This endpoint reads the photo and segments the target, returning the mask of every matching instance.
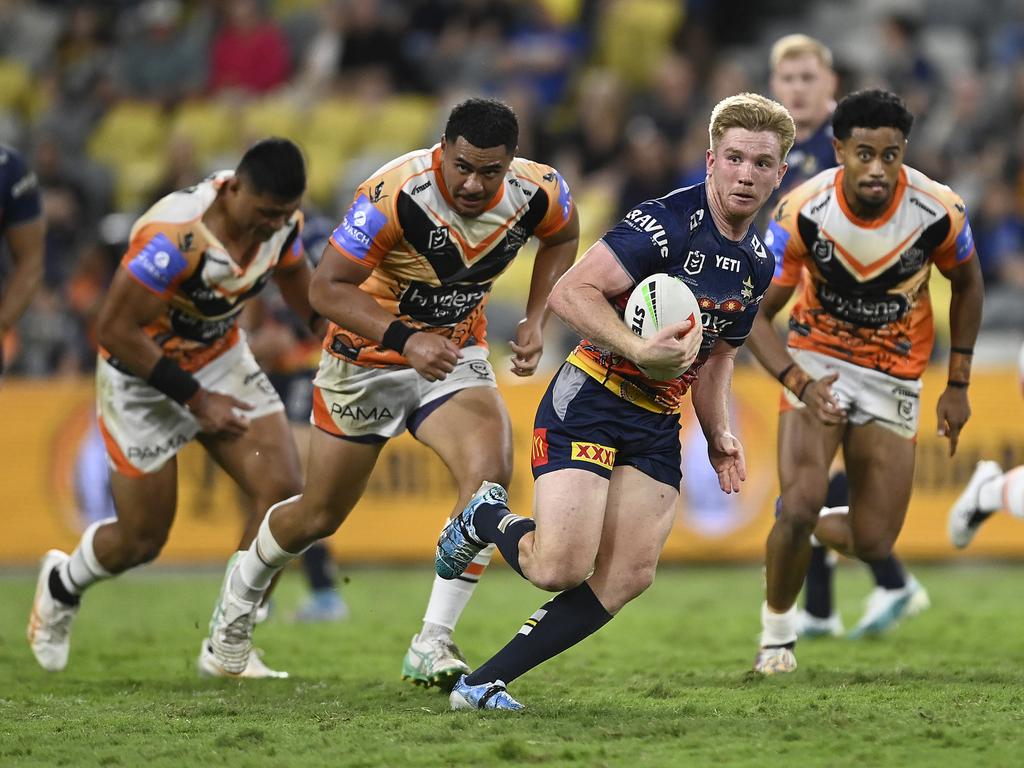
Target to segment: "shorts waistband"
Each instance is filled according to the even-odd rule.
[[[621,399],[645,410],[660,414],[671,414],[678,413],[677,409],[665,407],[657,402],[635,384],[621,375],[608,370],[573,350],[567,357],[567,362],[582,371]]]

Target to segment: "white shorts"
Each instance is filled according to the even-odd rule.
[[[115,470],[129,476],[139,476],[157,471],[199,432],[199,424],[188,410],[138,377],[124,373],[100,358],[97,365],[96,382],[99,425],[107,450],[109,462]],[[283,404],[266,375],[259,367],[244,338],[227,351],[193,374],[205,389],[231,395],[252,406],[253,410],[243,412],[251,420],[284,410]]]
[[[916,437],[919,422],[921,381],[902,379],[816,352],[791,348],[789,352],[795,361],[809,374],[816,379],[836,372],[840,376],[831,386],[840,407],[846,409],[849,424],[864,425],[874,421],[902,436],[909,439]],[[789,389],[782,388],[785,402],[791,409],[805,407]]]
[[[407,429],[414,433],[423,419],[458,391],[476,387],[497,387],[495,377],[484,348],[474,346],[465,348],[454,370],[442,381],[429,382],[409,366],[372,368],[356,365],[324,351],[314,383],[314,402],[310,422],[328,433],[362,442],[380,442],[399,435]]]

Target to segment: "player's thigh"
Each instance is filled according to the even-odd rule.
[[[600,546],[609,486],[609,480],[600,474],[583,469],[567,468],[539,475],[535,481],[533,511],[536,526],[530,558],[530,579],[539,578],[541,572],[550,573],[554,571],[575,576],[572,580],[578,583],[583,581],[593,568]]]
[[[314,427],[310,431],[309,448],[305,481],[302,492],[302,507],[306,514],[329,524],[327,528],[335,528],[343,522],[364,493],[372,471],[385,443],[381,441],[359,441],[338,437]]]
[[[861,555],[887,554],[902,527],[912,492],[916,447],[913,440],[877,423],[873,422],[865,425],[850,427],[844,446],[847,473],[850,481],[850,521],[855,547]]]
[[[674,523],[678,490],[630,466],[617,466],[612,474],[597,562],[589,584],[610,612],[615,612],[626,602],[641,593],[652,583],[660,554]]]
[[[110,473],[111,490],[117,515],[117,527],[122,538],[132,540],[150,539],[163,542],[169,532],[174,520],[177,500],[177,458],[170,458],[155,472],[131,475],[115,470]]]
[[[498,389],[488,386],[468,386],[445,396],[444,402],[429,413],[414,429],[415,438],[436,452],[448,467],[456,481],[460,496],[459,510],[485,479],[507,487],[511,480],[513,459],[512,430],[508,413]]]
[[[778,440],[778,468],[783,516],[814,517],[824,503],[827,492],[829,467],[842,439],[845,427],[822,424],[806,407],[780,412]]]
[[[199,434],[198,439],[218,464],[226,471],[245,493],[263,504],[272,503],[299,493],[301,489],[301,473],[298,453],[290,426],[282,409],[252,420],[245,433],[237,437],[217,435]]]

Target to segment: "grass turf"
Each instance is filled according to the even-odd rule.
[[[755,651],[762,576],[756,567],[663,568],[654,587],[593,638],[514,683],[512,692],[530,708],[523,714],[449,712],[446,696],[400,682],[400,661],[423,610],[431,579],[429,568],[352,570],[344,584],[352,619],[335,625],[293,625],[285,620],[302,598],[302,578],[289,572],[277,594],[274,618],[256,630],[268,664],[292,671],[289,681],[199,680],[193,666],[220,574],[143,570],[90,590],[75,626],[69,668],[61,674],[45,674],[34,662],[23,636],[35,575],[9,573],[0,580],[0,765],[79,766],[285,765],[394,766],[541,765],[547,766],[790,765],[1019,765],[1024,704],[1024,626],[1019,605],[1021,568],[1011,565],[961,565],[913,569],[932,596],[932,608],[880,640],[805,640],[796,649],[801,668],[787,677],[763,679],[748,672]],[[487,573],[455,636],[473,663],[502,646],[545,597],[502,567]],[[838,572],[839,603],[848,627],[855,623],[870,584],[865,570],[846,564]]]

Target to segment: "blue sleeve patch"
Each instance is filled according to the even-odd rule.
[[[349,254],[361,260],[366,258],[374,239],[386,223],[387,219],[385,215],[376,209],[365,195],[359,195],[346,214],[343,220],[332,234],[332,240]]]
[[[572,197],[568,185],[559,172],[555,171],[555,175],[559,185],[558,202],[561,208],[563,222],[568,221],[570,217],[572,206]]]
[[[158,233],[141,249],[129,263],[127,268],[139,281],[157,293],[163,294],[173,282],[188,266],[187,260],[166,235]]]
[[[772,254],[775,260],[775,266],[774,277],[778,278],[782,274],[783,266],[783,256],[787,245],[791,237],[790,233],[776,222],[773,219],[769,224],[764,237],[764,244]]]
[[[969,258],[975,247],[973,234],[968,220],[965,218],[963,227],[957,237],[955,242],[956,246],[956,262],[961,263]]]

